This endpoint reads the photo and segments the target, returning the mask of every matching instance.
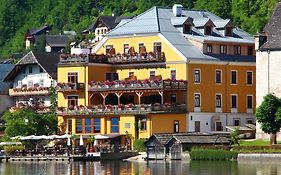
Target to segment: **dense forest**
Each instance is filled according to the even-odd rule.
[[[137,15],[154,6],[172,7],[173,4],[178,3],[183,5],[187,9],[203,9],[208,10],[223,18],[230,18],[238,26],[248,32],[253,34],[261,30],[270,16],[275,5],[278,0],[172,0],[89,0],[23,0],[0,0],[0,57],[7,58],[12,53],[24,51],[24,37],[28,28],[38,28],[45,24],[49,24],[53,25],[52,34],[58,34],[65,30],[73,30],[79,33],[89,25],[94,22],[99,15],[110,15],[113,13],[116,15]]]

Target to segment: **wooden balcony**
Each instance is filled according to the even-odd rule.
[[[49,88],[50,87],[24,87],[22,88],[17,88],[9,89],[9,95],[12,96],[23,96],[40,95],[48,95],[50,93]]]
[[[96,92],[107,92],[124,91],[128,92],[145,91],[149,91],[170,90],[186,90],[187,88],[187,81],[181,80],[150,80],[146,79],[148,80],[133,80],[125,81],[127,80],[122,81],[118,80],[110,82],[110,81],[101,82],[97,82],[91,81],[89,87],[89,91]]]
[[[40,106],[28,105],[17,105],[19,106],[14,106],[9,109],[10,112],[13,112],[18,110],[21,109],[25,108],[30,109],[35,112],[38,113],[42,114],[50,112],[50,107],[48,106],[38,105]]]
[[[56,86],[57,91],[78,91],[85,90],[85,84],[83,83],[57,83],[57,88]]]
[[[60,115],[74,115],[76,116],[83,115],[125,115],[123,114],[140,115],[158,113],[184,113],[187,111],[186,106],[185,104],[175,105],[165,104],[159,105],[161,104],[143,104],[139,105],[130,104],[126,105],[102,105],[86,107],[82,106],[78,107],[73,107],[69,108],[59,107],[57,110],[57,114]]]

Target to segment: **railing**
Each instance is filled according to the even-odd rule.
[[[187,88],[187,81],[181,80],[150,80],[146,79],[148,80],[133,80],[125,81],[127,80],[122,81],[118,80],[114,81],[96,82],[92,81],[89,85],[89,91],[100,91],[119,90],[135,90],[152,89],[156,89],[171,90],[171,89],[175,90],[179,89],[180,90],[186,90]]]
[[[133,104],[130,104],[126,105],[109,105],[101,106],[103,105],[92,106],[84,107],[86,106],[74,107],[67,108],[63,107],[58,107],[57,112],[58,115],[115,115],[120,114],[118,115],[125,114],[139,114],[160,113],[171,113],[186,112],[186,105],[184,104],[177,105],[165,104],[162,105],[158,104],[152,104],[154,105],[148,104],[135,105]]]
[[[24,95],[22,96],[29,95],[46,95],[50,93],[49,88],[50,87],[24,87],[22,88],[17,88],[9,89],[9,95],[12,96],[20,96]]]
[[[41,106],[25,105],[21,105],[19,106],[14,106],[9,109],[10,112],[12,112],[16,111],[20,109],[27,108],[25,109],[30,109],[37,113],[46,113],[50,112],[50,107],[46,106]]]
[[[85,90],[85,84],[83,83],[57,83],[57,88],[56,86],[57,91],[74,91],[81,90]]]
[[[68,54],[61,54],[60,56],[60,60],[59,64],[63,65],[74,64],[96,63],[111,64],[123,64],[142,63],[163,62],[165,61],[165,56],[164,52],[151,52],[147,53],[135,53],[131,54],[127,53],[119,54],[106,55],[102,54],[88,54],[84,55],[84,54],[77,55],[73,54],[74,55]]]

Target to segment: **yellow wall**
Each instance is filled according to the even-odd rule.
[[[230,112],[231,107],[230,104],[231,99],[231,94],[238,94],[238,112],[246,113],[246,94],[253,94],[253,107],[255,112],[255,66],[230,65],[201,64],[188,64],[188,111],[194,111],[194,93],[201,93],[201,112],[215,112],[215,97],[216,93],[222,94],[222,112]],[[230,83],[231,77],[230,70],[237,70],[238,84],[236,85],[231,85]],[[215,84],[215,70],[222,70],[222,84]],[[253,71],[253,85],[246,85],[246,71]],[[199,69],[201,73],[201,82],[198,84],[194,83],[194,69]]]
[[[150,114],[151,120],[152,135],[154,133],[173,133],[174,131],[174,120],[178,120],[179,122],[179,132],[186,132],[186,114]]]
[[[136,137],[135,128],[135,116],[131,115],[122,115],[124,116],[120,116],[119,127],[120,131],[118,132],[121,134],[126,134],[126,131],[130,134],[135,138]],[[130,128],[125,128],[125,123],[129,123],[130,124]]]

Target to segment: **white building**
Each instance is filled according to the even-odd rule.
[[[8,73],[4,80],[4,81],[8,82],[12,82],[13,86],[9,91],[9,95],[13,97],[14,101],[14,107],[12,108],[30,107],[37,110],[46,110],[50,105],[50,87],[56,85],[57,73],[57,64],[59,60],[59,53],[35,53],[31,51],[18,61],[14,68]]]
[[[281,96],[281,70],[280,72],[281,64],[281,12],[280,14],[281,8],[281,3],[278,2],[272,15],[264,29],[263,33],[257,35],[255,39],[256,57],[256,102],[257,108],[261,103],[264,96],[269,93],[273,93],[280,98]],[[269,135],[264,133],[260,128],[260,124],[258,122],[257,124],[256,139],[269,139]],[[276,138],[281,141],[281,136],[280,131]]]

